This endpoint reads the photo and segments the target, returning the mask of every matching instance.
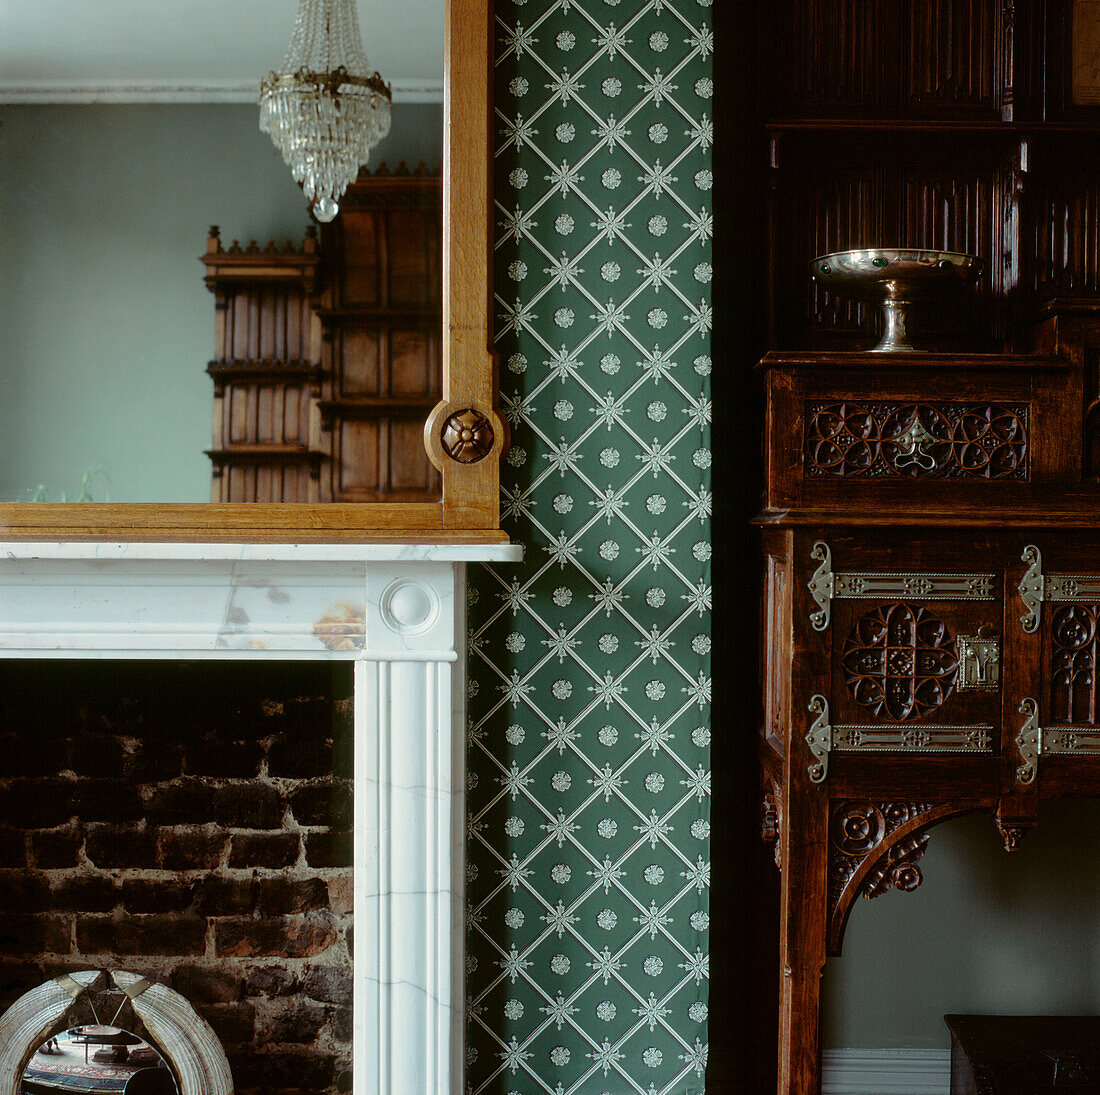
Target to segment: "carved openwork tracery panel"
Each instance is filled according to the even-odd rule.
[[[827,952],[834,956],[839,954],[844,930],[854,900],[861,893],[868,899],[880,896],[892,889],[909,893],[921,885],[923,878],[919,864],[929,840],[926,829],[937,821],[969,812],[955,804],[932,804],[912,802],[876,803],[868,801],[838,801],[831,804],[828,829]]]
[[[1025,404],[989,403],[897,403],[881,401],[808,402],[805,415],[805,468],[808,477],[929,477],[1027,480],[1029,476],[1029,407]]]
[[[880,606],[857,620],[844,645],[840,662],[845,682],[853,698],[879,718],[897,722],[921,717],[943,704],[955,687],[958,669],[957,644],[946,625],[926,608],[909,603],[895,603]]]
[[[1094,604],[1065,604],[1053,613],[1050,626],[1051,658],[1051,709],[1049,722],[1065,724],[1097,725],[1097,684],[1096,680],[1099,606]]]

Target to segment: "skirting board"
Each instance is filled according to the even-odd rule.
[[[911,1049],[838,1049],[824,1051],[822,1095],[948,1095],[950,1086],[950,1052],[945,1050]]]

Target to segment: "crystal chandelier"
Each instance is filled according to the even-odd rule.
[[[338,214],[338,199],[368,161],[370,150],[390,131],[392,91],[377,72],[371,73],[362,48],[355,0],[301,0],[288,50],[279,72],[270,72],[260,85],[260,130],[269,134],[310,202],[317,221],[329,222]]]

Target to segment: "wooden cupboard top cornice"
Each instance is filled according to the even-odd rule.
[[[0,538],[16,540],[89,541],[93,540],[206,542],[251,541],[263,543],[374,542],[481,544],[507,542],[499,517],[499,463],[508,443],[508,425],[497,409],[497,365],[491,346],[492,0],[447,0],[444,129],[444,296],[442,401],[433,408],[425,424],[425,444],[429,457],[442,474],[442,503],[280,504],[246,503],[0,503]],[[455,441],[472,420],[477,422],[476,451]]]

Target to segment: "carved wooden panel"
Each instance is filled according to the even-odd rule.
[[[919,864],[930,838],[920,829],[946,811],[944,807],[914,802],[877,803],[866,801],[840,801],[831,806],[828,825],[828,875],[826,905],[828,912],[828,949],[830,954],[838,954],[845,924],[853,901],[860,892],[868,899],[883,895],[893,887],[905,893],[915,889],[924,881]]]
[[[412,175],[402,168],[393,174],[383,166],[372,174],[362,173],[341,201],[341,216],[322,232],[326,284],[319,312],[325,327],[323,395],[320,403],[321,427],[335,457],[322,481],[322,496],[337,501],[430,501],[440,497],[440,475],[429,461],[422,442],[423,422],[442,397],[442,194],[440,177],[420,169]]]
[[[213,444],[208,453],[213,465],[212,499],[217,502],[309,502],[319,500],[319,468],[328,455],[319,440],[314,403],[320,391],[320,338],[310,300],[318,259],[315,236],[308,234],[301,248],[251,245],[223,250],[217,230],[212,228],[204,258],[207,284],[216,297],[215,355],[206,368],[214,383]]]
[[[1001,61],[1011,47],[1011,29],[1002,16],[1001,0],[844,0],[786,0],[779,12],[769,8],[768,19],[777,27],[773,37],[778,78],[770,82],[776,90],[776,113],[785,116],[871,117],[886,113],[897,116],[956,116],[961,112],[971,116],[999,118],[1012,68]]]
[[[1100,162],[1095,156],[1089,157],[1086,170],[1082,170],[1081,151],[1064,150],[1060,170],[1029,180],[1025,194],[1024,252],[1028,259],[1025,267],[1029,289],[1040,297],[1100,296],[1100,179],[1097,174]]]
[[[957,642],[943,621],[926,608],[913,604],[895,603],[880,606],[860,618],[846,639],[841,658],[845,682],[855,701],[870,710],[875,717],[895,722],[919,718],[943,704],[954,688],[958,670]]]
[[[1002,327],[1003,259],[1002,196],[1005,173],[1002,151],[988,135],[978,140],[928,133],[902,137],[897,134],[838,132],[827,137],[810,131],[784,133],[776,148],[771,201],[771,260],[774,338],[777,345],[841,348],[869,346],[879,323],[879,311],[827,292],[809,277],[809,263],[815,256],[849,249],[898,246],[974,253],[984,260],[986,270],[973,289],[938,307],[918,306],[913,326],[924,347],[985,348]]]
[[[787,0],[782,6],[782,15],[774,10],[769,14],[779,28],[774,38],[781,75],[771,83],[784,94],[779,111],[788,115],[827,114],[869,115],[885,107],[890,73],[897,68],[892,56],[882,47],[897,40],[890,34],[892,0]]]
[[[958,161],[948,165],[937,162],[917,162],[904,166],[901,173],[900,239],[910,241],[906,246],[974,254],[985,260],[985,271],[974,288],[934,308],[922,308],[918,325],[925,338],[963,333],[990,332],[994,326],[993,302],[1000,269],[999,195],[998,190],[999,165],[991,159],[975,168],[972,155],[960,149]]]
[[[1001,91],[999,65],[1000,4],[986,0],[911,0],[900,8],[908,11],[906,42],[908,46],[908,106],[915,111],[928,112],[947,109],[954,113],[964,111],[996,116],[1000,109]]]
[[[1097,625],[1100,618],[1100,604],[1066,604],[1052,613],[1050,628],[1051,664],[1049,722],[1059,724],[1098,725],[1097,710],[1097,663],[1098,646]]]
[[[1027,479],[1029,447],[1028,423],[1029,407],[1025,404],[989,403],[899,403],[869,400],[838,402],[807,402],[805,410],[805,470],[808,477],[888,477],[892,476],[997,479]]]

